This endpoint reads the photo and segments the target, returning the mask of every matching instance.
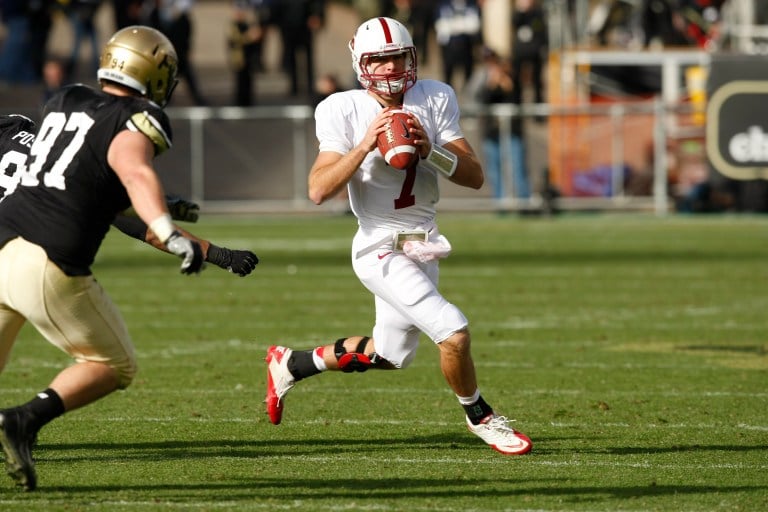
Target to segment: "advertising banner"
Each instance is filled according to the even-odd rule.
[[[708,96],[706,138],[706,151],[710,166],[723,175],[734,180],[768,180],[768,60],[764,57],[734,55],[712,56],[707,90]]]

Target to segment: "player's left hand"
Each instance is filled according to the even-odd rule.
[[[206,260],[224,269],[243,277],[249,275],[255,268],[259,261],[258,257],[253,252],[246,250],[232,250],[227,248],[215,246],[214,244],[210,244],[207,254]]]
[[[178,221],[182,221],[194,223],[197,222],[199,215],[199,205],[193,202],[176,195],[166,195],[165,197],[168,210],[173,220]]]
[[[418,149],[419,155],[422,159],[427,157],[431,149],[431,143],[421,122],[417,116],[411,114],[410,118],[408,121],[409,127],[409,131],[414,140],[414,143]]]
[[[165,245],[168,251],[182,258],[181,273],[186,274],[195,274],[200,272],[205,266],[203,255],[199,242],[185,237],[177,231],[174,231],[165,243]]]

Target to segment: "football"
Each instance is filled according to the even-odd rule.
[[[401,170],[409,168],[412,164],[416,162],[419,156],[412,136],[409,131],[409,126],[407,122],[409,115],[405,112],[401,110],[395,110],[385,130],[378,137],[378,148],[387,163],[394,168]]]

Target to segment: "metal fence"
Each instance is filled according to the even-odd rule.
[[[500,199],[492,199],[488,185],[479,191],[464,189],[445,180],[441,185],[441,210],[480,210],[478,211],[537,209],[639,209],[664,214],[670,210],[668,156],[678,117],[690,109],[685,106],[668,107],[657,98],[651,101],[553,108],[547,105],[498,105],[485,109],[469,105],[462,109],[462,129],[482,161],[482,118],[486,115],[497,116],[503,131],[512,116],[522,116],[526,125],[525,140],[528,156],[529,179],[534,194],[528,199],[516,199],[511,193]],[[169,190],[191,197],[211,212],[256,212],[261,211],[290,212],[317,211],[317,207],[307,199],[306,177],[317,151],[312,108],[307,106],[266,106],[249,108],[215,107],[168,108],[174,131],[174,149],[159,157],[157,165]],[[607,171],[609,183],[604,192],[591,194],[580,191],[570,194],[563,171],[590,173],[590,166]],[[646,187],[627,189],[628,148],[640,138],[649,144],[647,165],[632,170],[645,176],[648,182]],[[609,148],[607,160],[584,164],[581,169],[568,167],[574,153],[583,153],[585,143],[588,150]],[[566,125],[578,119],[582,141],[573,139],[560,142],[556,151],[552,142],[559,137],[556,127]],[[640,117],[652,120],[628,131],[623,128]],[[561,167],[561,176],[553,181],[552,167]],[[589,134],[599,123],[604,135]],[[511,163],[507,159],[502,165],[509,170]],[[533,121],[545,117],[543,124]],[[333,202],[328,208],[338,208]]]
[[[543,104],[498,105],[485,109],[472,105],[462,106],[462,129],[482,162],[482,118],[487,115],[498,117],[503,131],[513,116],[524,117],[528,170],[533,195],[526,199],[515,198],[509,186],[505,198],[493,199],[488,181],[480,191],[460,187],[446,180],[441,181],[441,210],[469,211],[564,210],[644,210],[663,215],[673,209],[669,170],[673,167],[675,141],[680,135],[679,117],[690,115],[691,105],[669,105],[660,99],[639,102],[560,107]],[[331,201],[319,208],[307,199],[307,174],[317,152],[313,107],[304,105],[288,106],[167,108],[173,130],[174,147],[156,160],[156,166],[168,191],[194,199],[209,213],[302,212],[346,210],[346,201]],[[568,191],[568,180],[580,172],[588,173],[598,167],[609,184],[598,194]],[[645,187],[627,187],[627,169],[633,147],[640,140],[647,142],[647,164],[629,166],[647,182]],[[576,122],[580,141],[572,134],[558,132],[557,126]],[[597,150],[606,155],[584,164],[583,153]],[[511,163],[505,153],[502,157],[506,175],[511,178]],[[17,112],[37,118],[39,112]],[[560,177],[554,176],[552,170],[560,167]],[[639,118],[645,119],[641,128],[636,126]],[[574,155],[583,161],[577,166]],[[544,122],[533,121],[544,117]]]

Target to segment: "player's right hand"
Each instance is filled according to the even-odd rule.
[[[199,273],[204,267],[204,260],[202,250],[199,243],[190,239],[186,238],[177,231],[174,231],[165,243],[166,247],[171,253],[175,254],[183,259],[180,269],[182,274],[188,274]]]
[[[376,150],[378,146],[378,135],[384,131],[389,120],[392,116],[391,109],[383,109],[370,124],[362,141],[360,142],[359,147],[363,148],[366,152],[370,152]]]
[[[185,199],[179,196],[167,194],[165,197],[168,210],[173,220],[189,222],[193,223],[197,222],[199,215],[199,205],[191,201]]]

